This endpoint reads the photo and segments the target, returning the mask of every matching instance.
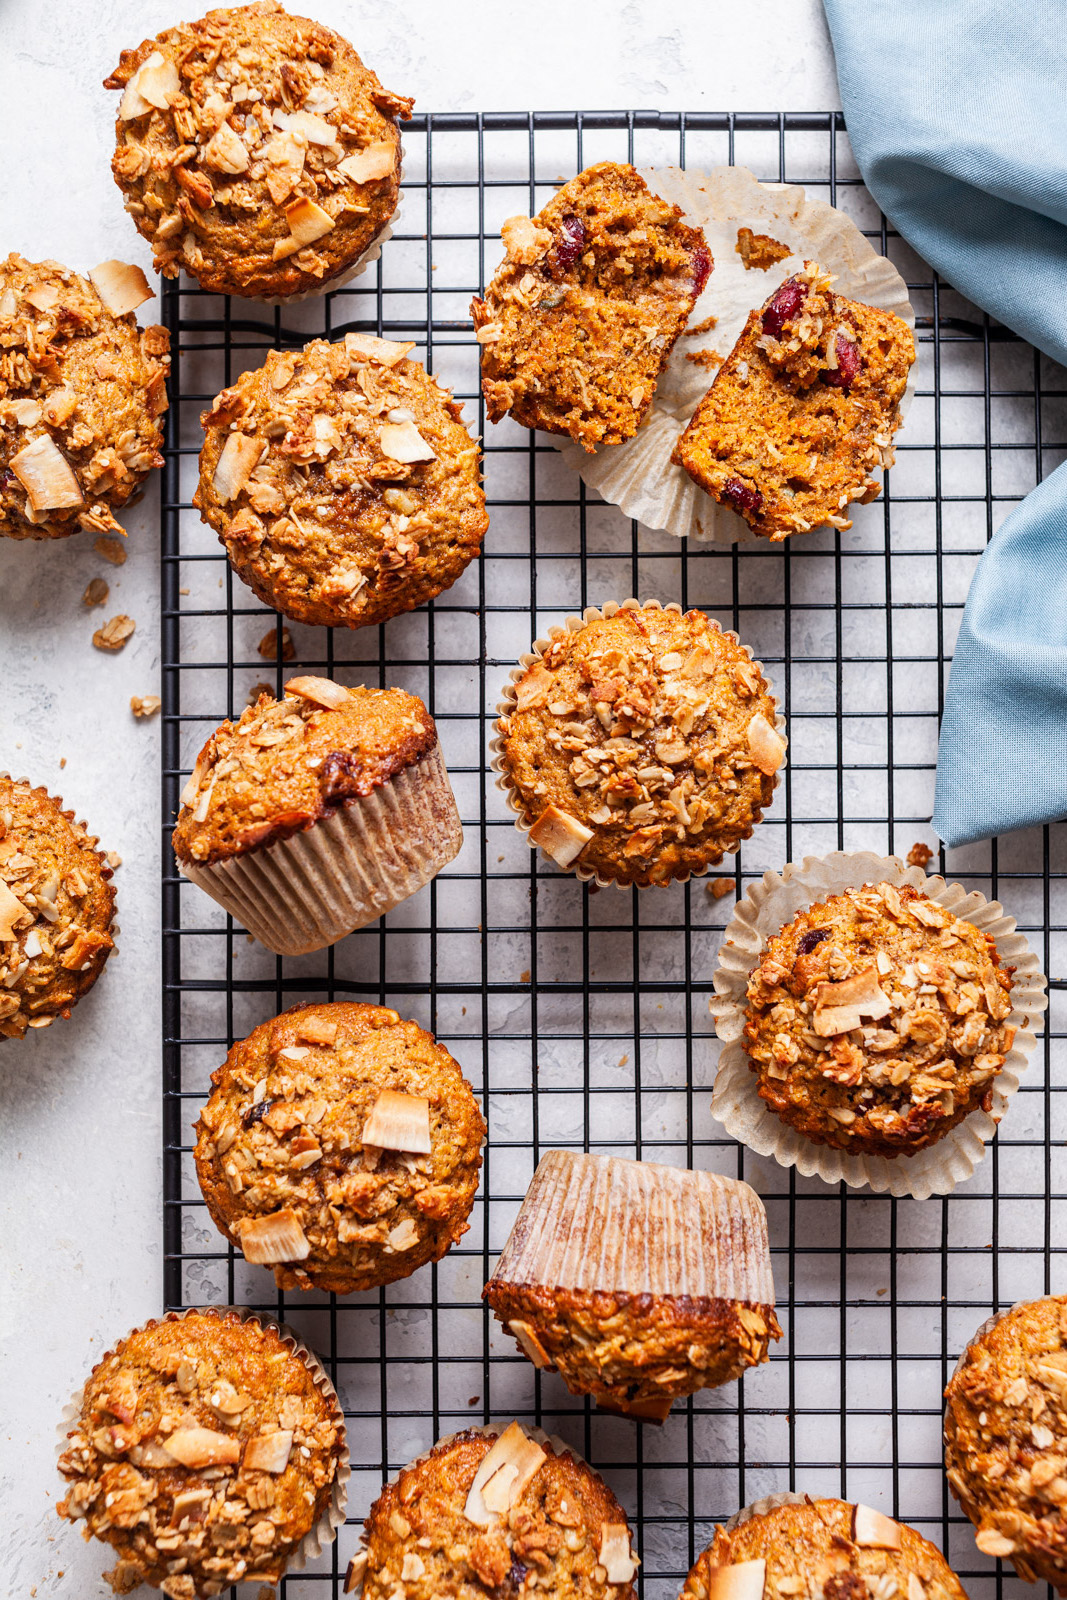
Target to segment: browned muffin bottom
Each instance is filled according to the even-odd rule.
[[[770,802],[786,745],[776,731],[774,702],[760,670],[740,644],[700,612],[649,606],[587,621],[578,632],[558,631],[542,659],[533,661],[516,684],[514,707],[497,722],[502,772],[521,804],[531,837],[561,866],[579,865],[618,883],[653,884],[704,871],[750,834]]]
[[[551,1600],[633,1600],[635,1567],[626,1515],[606,1485],[585,1462],[515,1422],[502,1432],[471,1429],[442,1441],[385,1487],[366,1518],[362,1550],[349,1567],[349,1585],[362,1584],[362,1600],[474,1600],[481,1595],[500,1600],[546,1595]]]
[[[648,410],[661,372],[713,267],[702,232],[684,223],[682,210],[652,193],[632,166],[601,162],[569,181],[532,220],[521,215],[507,220],[501,229],[506,256],[482,298],[472,300],[471,311],[482,352],[482,383],[489,419],[498,422],[506,413],[525,426],[569,435],[589,450],[633,436]]]
[[[0,773],[0,1037],[23,1037],[28,1028],[46,1028],[58,1017],[69,1017],[74,1004],[95,984],[115,943],[110,932],[116,893],[110,883],[112,870],[84,825],[43,789]]]
[[[175,1600],[216,1595],[235,1581],[278,1582],[301,1541],[326,1515],[344,1444],[343,1422],[335,1399],[320,1392],[306,1363],[286,1345],[276,1328],[230,1312],[196,1311],[139,1328],[116,1346],[92,1371],[58,1468],[71,1485],[57,1509],[62,1518],[84,1522],[84,1535],[108,1541],[120,1559],[105,1577],[119,1595],[146,1581]]]
[[[278,1287],[351,1293],[398,1280],[443,1255],[465,1233],[478,1182],[485,1123],[458,1063],[424,1029],[384,1007],[341,1002],[294,1007],[260,1026],[235,1046],[212,1078],[213,1092],[198,1121],[195,1157],[200,1186],[215,1224],[253,1263],[272,1266]]]
[[[124,532],[114,517],[153,468],[161,465],[162,415],[167,409],[168,332],[160,326],[138,329],[133,310],[152,295],[141,270],[116,262],[103,262],[87,279],[51,260],[33,264],[13,252],[0,265],[0,535],[20,539],[59,538],[80,530]]]
[[[201,416],[205,431],[195,503],[222,540],[234,569],[262,600],[292,619],[313,625],[357,627],[380,623],[425,602],[453,584],[477,553],[488,524],[479,470],[480,449],[463,426],[461,408],[419,363],[405,358],[413,346],[351,334],[338,344],[315,339],[301,351],[269,352],[263,367],[245,373]]]
[[[994,938],[945,910],[915,888],[884,883],[847,891],[806,909],[771,939],[748,984],[744,1042],[760,1095],[782,1119],[808,1138],[846,1151],[891,1157],[912,1154],[938,1141],[975,1109],[991,1110],[993,1086],[1011,1047],[1015,1030],[1006,1024],[1013,969],[1000,967]]]
[[[881,490],[871,472],[893,460],[892,438],[900,424],[899,409],[915,354],[913,335],[902,318],[831,293],[830,278],[816,263],[807,262],[803,271],[784,281],[760,310],[752,311],[738,340],[680,438],[671,459],[714,498],[739,513],[754,530],[776,541],[826,524],[848,530],[847,507],[851,501],[870,502]]]
[[[307,829],[350,799],[368,795],[437,747],[436,726],[421,700],[398,689],[348,688],[325,679],[302,677],[290,680],[280,702],[263,693],[235,722],[224,721],[202,747],[181,798],[181,807],[172,836],[178,860],[203,865],[265,847]]]
[[[967,1600],[966,1592],[938,1549],[912,1528],[870,1508],[832,1499],[805,1499],[748,1516],[731,1529],[718,1526],[712,1543],[698,1558],[687,1579],[680,1600]]]
[[[971,1341],[946,1389],[945,1462],[950,1489],[976,1528],[976,1544],[987,1555],[1010,1559],[1020,1577],[1031,1582],[1046,1581],[1067,1594],[1067,1296],[1051,1296],[1017,1305]]]
[[[409,118],[413,101],[385,90],[348,42],[320,23],[286,14],[276,0],[256,4],[212,11],[195,23],[179,23],[123,54],[103,87],[124,90],[116,122],[117,146],[111,169],[138,230],[151,244],[157,269],[174,278],[182,267],[212,292],[283,297],[319,287],[357,262],[394,214],[399,190],[401,154],[397,117]]]

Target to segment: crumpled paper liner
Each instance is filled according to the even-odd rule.
[[[305,1536],[287,1560],[286,1574],[299,1571],[321,1555],[322,1551],[335,1541],[338,1529],[344,1524],[348,1482],[351,1475],[350,1456],[342,1407],[333,1384],[320,1360],[288,1325],[275,1318],[243,1306],[192,1307],[151,1318],[130,1331],[124,1338],[166,1322],[180,1321],[193,1314],[220,1317],[235,1311],[243,1320],[259,1322],[266,1329],[275,1328],[288,1350],[306,1365],[316,1387],[330,1407],[331,1419],[339,1430],[338,1460],[329,1505],[323,1517]],[[62,1419],[57,1428],[56,1459],[67,1449],[70,1431],[79,1428],[85,1384],[63,1406]],[[93,1373],[116,1353],[112,1347],[93,1364]],[[254,1576],[241,1582],[261,1584],[265,1581]]]
[[[619,610],[661,609],[681,613],[681,604],[653,599],[642,602],[630,597],[622,602],[607,601],[602,607],[587,607],[580,616],[572,614],[566,617],[564,624],[550,629],[548,636],[535,639],[529,652],[522,655],[503,688],[503,697],[496,706],[498,719],[509,715],[515,710],[516,685],[530,665],[543,656],[555,640],[571,632],[579,632],[587,622],[615,616]],[[498,720],[495,735],[490,743],[490,766],[497,773],[496,784],[504,794],[509,807],[516,815],[515,827],[525,835],[532,849],[538,848],[527,836],[538,817],[525,809],[503,767],[503,737]],[[611,886],[620,889],[661,887],[687,882],[692,876],[703,876],[715,863],[710,862],[697,872],[671,878],[668,885],[653,885],[641,882],[625,883],[606,877],[583,863],[580,855],[570,867],[562,868],[553,861],[558,870],[574,874],[583,882],[594,881],[600,889]],[[726,631],[725,636],[735,641],[758,669],[771,690],[769,677],[764,667],[733,631]],[[775,710],[775,729],[788,747],[785,718],[779,709],[777,697],[771,695]],[[783,753],[783,760],[775,775],[774,788],[778,787],[787,762]],[[708,618],[713,631],[724,632],[715,618]],[[737,854],[741,840],[725,851],[725,855]],[[763,819],[760,811],[754,819],[753,828]],[[751,837],[752,828],[744,837]]]
[[[278,955],[298,955],[324,948],[380,917],[421,888],[458,854],[462,844],[462,828],[439,744],[423,758],[365,796],[345,802],[326,817],[286,840],[208,865],[179,861],[180,871],[232,915],[254,937]]]
[[[834,276],[834,292],[897,314],[914,330],[915,318],[904,281],[890,260],[877,253],[852,220],[822,200],[808,199],[800,186],[760,183],[747,168],[720,166],[707,173],[670,167],[641,170],[641,175],[657,195],[681,207],[687,222],[702,229],[714,258],[714,269],[688,320],[691,328],[716,315],[716,326],[701,336],[680,335],[658,382],[651,407],[635,437],[591,454],[565,436],[545,434],[590,489],[648,527],[720,545],[767,543],[736,512],[718,503],[669,460],[676,442],[712,382],[716,370],[686,359],[687,354],[713,350],[724,360],[734,346],[750,311],[763,303],[807,259],[815,260]],[[769,235],[794,249],[790,256],[765,270],[745,268],[735,247],[741,225]],[[902,418],[915,391],[915,364],[898,412]]]
[[[813,1496],[790,1491],[780,1491],[764,1497],[738,1510],[723,1525],[726,1532],[731,1532],[740,1525],[756,1517],[768,1514],[782,1506],[794,1504],[804,1505],[813,1503]]]
[[[905,864],[897,857],[881,857],[869,852],[836,852],[824,858],[809,857],[778,872],[769,871],[750,887],[725,929],[709,1007],[722,1045],[711,1103],[712,1112],[729,1134],[756,1152],[804,1175],[919,1199],[945,1194],[972,1175],[1019,1085],[1047,1007],[1047,980],[1040,971],[1037,957],[999,903]],[[1012,990],[1013,1011],[1005,1021],[1016,1028],[1015,1040],[1000,1074],[994,1079],[992,1115],[976,1110],[936,1143],[912,1156],[887,1157],[850,1153],[813,1142],[783,1121],[759,1096],[743,1040],[747,983],[768,941],[802,909],[848,888],[883,882],[913,886],[955,916],[992,935],[1002,964],[1016,966]]]

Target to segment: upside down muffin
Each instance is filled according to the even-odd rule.
[[[350,1564],[345,1592],[362,1589],[362,1600],[476,1600],[480,1597],[546,1597],[550,1600],[633,1600],[636,1567],[626,1515],[606,1484],[585,1462],[560,1445],[514,1421],[505,1429],[470,1429],[443,1440],[385,1487],[366,1518],[362,1549]]]
[[[212,1076],[212,1093],[196,1126],[195,1158],[199,1183],[213,1221],[249,1262],[272,1267],[279,1288],[321,1289],[344,1295],[395,1281],[440,1258],[465,1233],[478,1182],[485,1123],[459,1066],[428,1032],[385,1007],[341,1002],[298,1006],[261,1025],[231,1049],[226,1061]]]
[[[0,1037],[23,1037],[28,1029],[46,1028],[58,1017],[69,1017],[73,1006],[95,984],[114,945],[111,929],[115,897],[111,868],[84,825],[43,789],[0,773]]]
[[[967,1600],[966,1592],[938,1549],[912,1528],[868,1507],[831,1499],[796,1498],[785,1503],[738,1514],[728,1525],[716,1528],[713,1543],[699,1556],[688,1576],[680,1600]]]
[[[1061,1595],[1067,1593],[1067,1296],[1050,1296],[1017,1305],[981,1329],[963,1354],[946,1390],[945,1463],[950,1488],[976,1529],[976,1544],[986,1555],[1010,1559],[1022,1579],[1052,1583]]]
[[[723,1385],[767,1359],[769,1340],[779,1338],[764,1207],[749,1185],[717,1175],[610,1157],[555,1150],[543,1156],[483,1297],[535,1367],[557,1370],[573,1393],[591,1394],[602,1408],[663,1422],[673,1402],[702,1388]]]
[[[831,293],[831,278],[815,262],[806,262],[803,271],[784,281],[760,310],[752,311],[734,347],[677,443],[671,460],[717,500],[740,514],[753,530],[775,541],[825,525],[849,529],[847,510],[850,501],[870,502],[881,490],[871,472],[892,464],[892,438],[900,424],[899,409],[915,354],[913,334],[901,317]]]
[[[523,426],[569,435],[591,452],[599,445],[617,443],[635,434],[650,406],[659,376],[712,270],[712,259],[701,231],[685,223],[681,209],[653,194],[632,166],[603,163],[584,170],[559,190],[533,220],[520,215],[506,220],[501,230],[506,256],[482,298],[473,299],[471,312],[482,353],[482,384],[489,420],[496,422],[508,413]]]
[[[883,883],[850,889],[804,909],[769,942],[748,983],[744,1045],[762,1098],[787,1123],[811,1140],[847,1151],[889,1157],[914,1154],[941,1139],[973,1110],[991,1108],[993,1085],[1012,1046],[1015,1030],[1008,1022],[1013,969],[1001,967],[993,937],[953,915],[912,886]]]
[[[541,847],[557,865],[623,885],[659,884],[705,871],[750,835],[771,800],[785,749],[770,688],[748,651],[702,612],[635,602],[587,614],[582,627],[551,629],[549,646],[508,686],[508,701],[496,725],[499,771],[532,845]]]
[[[270,351],[262,367],[242,374],[201,417],[205,433],[195,505],[223,543],[235,571],[264,602],[296,621],[314,625],[358,627],[381,623],[428,600],[453,584],[477,553],[488,524],[479,470],[479,447],[463,426],[461,407],[408,353],[414,346],[351,333],[335,344],[315,339],[301,351]]]
[[[174,1600],[216,1595],[235,1582],[278,1583],[305,1537],[318,1527],[323,1543],[334,1537],[326,1522],[335,1496],[343,1502],[338,1475],[347,1458],[343,1420],[337,1398],[322,1369],[275,1326],[234,1312],[197,1310],[148,1323],[119,1342],[92,1370],[58,1467],[71,1486],[56,1507],[61,1517],[84,1523],[84,1536],[101,1538],[114,1548],[119,1562],[105,1577],[119,1595],[148,1582]]]
[[[275,0],[211,11],[197,22],[178,24],[122,53],[119,65],[104,82],[104,88],[124,91],[118,110],[112,171],[139,232],[150,242],[157,270],[172,278],[183,268],[211,292],[251,296],[286,296],[316,289],[356,264],[392,217],[398,200],[401,154],[397,118],[409,118],[413,101],[385,90],[346,40],[317,22],[287,14]]]
[[[124,506],[152,469],[161,465],[162,417],[167,408],[166,376],[169,365],[169,334],[160,326],[139,329],[133,312],[153,294],[140,269],[114,260],[99,264],[87,279],[51,260],[33,264],[13,252],[0,265],[0,535],[18,539],[59,538],[81,530],[123,533],[113,512]]]

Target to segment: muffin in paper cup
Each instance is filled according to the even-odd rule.
[[[322,1363],[286,1324],[243,1307],[223,1306],[173,1311],[138,1326],[96,1362],[85,1385],[67,1402],[58,1431],[57,1463],[70,1488],[56,1510],[67,1520],[84,1522],[83,1535],[108,1541],[119,1558],[106,1579],[119,1594],[147,1582],[175,1600],[218,1594],[232,1583],[274,1583],[319,1557],[344,1521],[350,1463],[341,1404]],[[227,1572],[202,1567],[197,1552],[219,1554],[201,1535],[213,1513],[236,1498],[247,1503],[247,1515],[232,1525],[240,1532],[223,1548],[234,1560]],[[94,1429],[82,1422],[89,1406],[107,1420],[108,1449],[100,1451]],[[174,1502],[160,1530],[167,1542],[157,1545],[154,1509],[165,1496]],[[271,1551],[279,1529],[286,1526],[287,1505],[305,1507],[310,1500],[314,1516],[290,1511],[287,1536]],[[191,1345],[176,1348],[172,1330],[182,1323]],[[154,1437],[173,1422],[163,1441]],[[228,1360],[236,1384],[224,1374]]]
[[[709,1007],[722,1045],[712,1098],[712,1112],[730,1134],[756,1152],[811,1176],[919,1199],[947,1193],[973,1173],[1017,1089],[1047,1006],[1046,982],[1036,956],[1000,904],[891,857],[841,852],[786,866],[781,874],[769,871],[748,890],[725,929]],[[772,939],[809,908],[817,910],[834,897],[877,884],[916,892],[951,917],[970,924],[993,940],[1001,970],[1012,969],[1008,1001],[1012,1009],[997,1021],[1014,1036],[981,1102],[934,1142],[894,1155],[851,1151],[816,1142],[780,1117],[758,1094],[756,1073],[744,1042],[748,983]],[[877,979],[864,972],[847,977],[851,986],[870,986],[872,998],[841,994],[868,1021],[864,1041],[873,1050],[891,1047],[871,1030],[871,1023],[891,1011]],[[832,1007],[833,983],[818,987],[831,991],[824,1017],[811,1016],[816,1035],[843,1039],[860,1024],[843,1010],[838,1017]],[[820,932],[801,954],[810,954],[827,935]],[[914,988],[922,975],[905,969],[904,979]],[[844,1062],[839,1084],[849,1084],[850,1062]],[[929,924],[943,926],[931,911]],[[787,1069],[773,1075],[788,1078]]]
[[[887,258],[877,253],[852,220],[822,200],[808,198],[800,186],[759,182],[747,168],[723,166],[706,173],[669,167],[641,171],[641,176],[666,200],[681,206],[687,221],[701,228],[715,258],[713,271],[689,318],[689,327],[672,350],[643,425],[633,438],[590,455],[571,441],[546,434],[591,490],[649,528],[720,545],[765,543],[736,512],[712,498],[670,459],[680,436],[745,325],[749,313],[810,259],[834,277],[833,292],[897,315],[914,331],[915,317],[902,276]],[[781,245],[790,252],[764,269],[746,266],[738,248],[738,233],[744,227]],[[902,418],[915,391],[914,365],[898,413]]]
[[[431,880],[460,851],[462,829],[432,718],[419,698],[400,690],[348,689],[324,678],[291,679],[281,702],[263,694],[235,723],[224,722],[204,745],[186,787],[173,837],[180,871],[221,905],[256,938],[277,954],[296,955],[323,948],[383,915]]]
[[[629,599],[572,615],[535,642],[512,671],[499,704],[490,762],[520,831],[556,865],[602,887],[646,887],[701,876],[749,837],[773,799],[786,753],[785,723],[762,666],[738,637],[696,609],[683,613],[678,602]],[[550,747],[560,751],[565,738],[567,754],[582,747],[582,757],[551,775],[556,794],[535,795],[533,775]],[[630,790],[620,746],[638,744],[645,739],[643,757]],[[530,711],[544,712],[529,729],[516,721]],[[717,743],[725,725],[725,770]],[[707,726],[708,708],[714,702],[715,716]],[[678,781],[674,767],[689,771]],[[706,773],[701,787],[693,774]]]

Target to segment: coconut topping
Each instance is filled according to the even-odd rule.
[[[372,1147],[429,1155],[432,1150],[429,1101],[425,1098],[384,1089],[379,1095],[363,1128],[363,1143]]]
[[[489,1527],[520,1499],[526,1486],[546,1461],[546,1452],[517,1421],[513,1421],[498,1437],[480,1465],[466,1499],[463,1513],[469,1521],[481,1527]]]

